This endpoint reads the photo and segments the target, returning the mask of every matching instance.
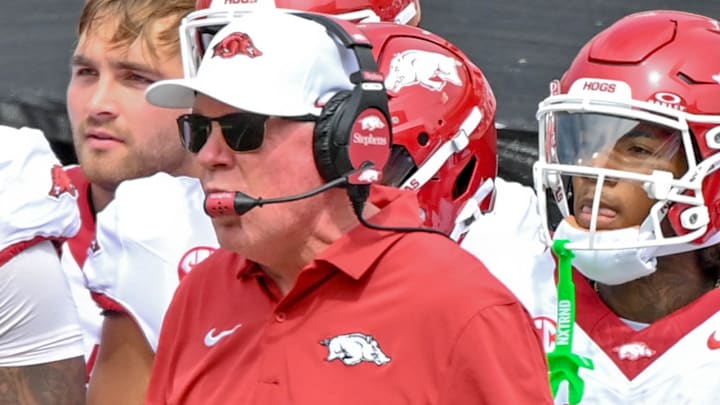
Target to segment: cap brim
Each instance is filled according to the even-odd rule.
[[[201,91],[198,87],[199,83],[195,80],[191,79],[176,79],[172,80],[165,80],[154,83],[146,90],[146,99],[149,103],[159,107],[170,108],[191,108],[194,102],[196,92]]]
[[[309,110],[303,103],[297,103],[287,97],[258,97],[253,95],[259,94],[257,90],[253,89],[244,93],[248,96],[243,96],[230,86],[218,86],[218,82],[215,81],[208,83],[196,77],[188,79],[181,79],[165,80],[154,83],[146,90],[146,100],[157,107],[182,109],[192,108],[197,94],[204,94],[216,100],[242,110],[259,114],[283,117],[288,117],[320,114],[321,108],[317,107]]]

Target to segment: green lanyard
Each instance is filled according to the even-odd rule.
[[[579,368],[595,369],[591,359],[580,356],[572,352],[572,348],[576,309],[575,300],[575,287],[572,276],[572,260],[575,254],[565,247],[569,240],[555,240],[552,247],[554,253],[558,258],[558,265],[559,269],[557,289],[557,330],[555,346],[554,350],[547,355],[550,373],[550,381],[553,397],[557,395],[558,388],[563,381],[567,380],[570,404],[574,405],[580,403],[584,394],[584,382],[579,375]]]

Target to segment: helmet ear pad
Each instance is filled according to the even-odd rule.
[[[337,93],[325,104],[315,124],[313,141],[314,149],[314,159],[318,170],[322,177],[327,181],[332,181],[344,175],[348,172],[353,170],[352,164],[350,163],[346,151],[345,156],[340,156],[341,150],[347,150],[348,141],[350,137],[349,129],[344,133],[338,133],[340,118],[347,112],[347,108],[343,108],[352,95],[352,91],[345,90]],[[342,139],[342,143],[337,141]]]

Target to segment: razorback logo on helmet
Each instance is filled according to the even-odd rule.
[[[196,265],[204,260],[212,254],[216,249],[211,247],[203,246],[196,246],[187,251],[181,258],[178,264],[178,275],[180,281],[192,270],[192,268]]]
[[[59,199],[61,195],[66,193],[72,197],[77,199],[78,193],[77,189],[61,165],[57,164],[51,168],[51,178],[53,183],[48,194],[54,198]]]
[[[240,32],[236,32],[229,35],[223,39],[213,47],[213,57],[218,56],[225,59],[233,57],[237,55],[245,55],[251,58],[263,55],[263,53],[256,47],[248,34]]]
[[[462,65],[457,59],[438,53],[418,50],[407,50],[395,55],[390,63],[389,70],[385,80],[385,86],[389,91],[396,92],[407,86],[419,85],[431,91],[441,91],[449,83],[458,86],[464,86],[458,72],[458,67]]]

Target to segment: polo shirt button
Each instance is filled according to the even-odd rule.
[[[281,323],[285,321],[286,319],[286,314],[283,312],[277,312],[275,318],[278,323]]]

